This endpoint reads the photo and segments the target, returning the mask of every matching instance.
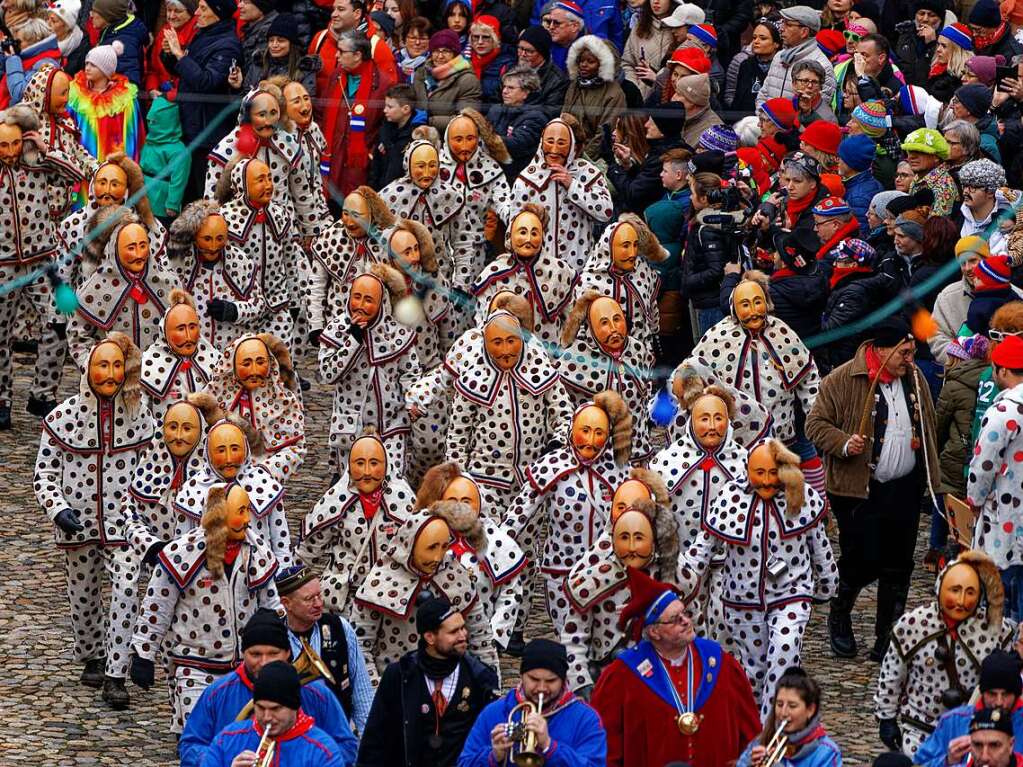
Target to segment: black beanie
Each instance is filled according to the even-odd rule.
[[[1002,18],[999,3],[994,0],[978,0],[971,10],[969,14],[967,23],[986,28],[994,29],[999,27],[1002,23]]]
[[[671,101],[651,110],[649,116],[665,138],[676,139],[680,137],[686,123],[685,108],[680,102]]]
[[[266,608],[259,608],[242,629],[242,651],[256,645],[267,645],[290,651],[291,647],[286,624],[280,616],[273,610]]]
[[[1014,653],[1010,653],[1003,650],[994,650],[982,661],[979,684],[981,692],[1000,689],[1013,694],[1018,697],[1023,693],[1023,682],[1020,675],[1020,658]]]
[[[955,92],[955,97],[974,118],[982,118],[990,111],[992,103],[992,94],[990,89],[979,83],[972,83],[958,88]]]
[[[523,30],[519,36],[519,40],[525,41],[531,45],[542,55],[545,60],[549,60],[552,41],[548,32],[542,26],[530,26]]]
[[[293,710],[298,710],[301,706],[300,690],[301,686],[298,673],[291,663],[280,661],[274,661],[263,666],[253,684],[253,701],[264,701],[276,703]]]
[[[276,36],[284,38],[288,40],[294,45],[298,44],[299,38],[297,19],[294,15],[285,13],[286,14],[278,14],[271,22],[268,32],[268,38]]]
[[[265,15],[275,10],[276,4],[276,0],[251,0],[252,3]]]
[[[912,338],[910,326],[903,316],[899,314],[894,314],[883,320],[867,333],[875,345],[886,348],[893,347]]]
[[[520,674],[536,669],[548,670],[564,680],[567,676],[568,666],[567,652],[563,645],[548,639],[539,638],[532,640],[525,646],[521,661]]]
[[[427,632],[436,632],[445,620],[458,612],[445,597],[432,597],[419,604],[416,613],[416,630],[421,635]]]
[[[945,17],[946,6],[943,0],[917,0],[913,4],[913,14],[921,10],[926,10],[931,12],[942,20],[942,24]]]
[[[969,730],[971,734],[978,731],[996,731],[1010,736],[1014,735],[1012,716],[1010,712],[1004,709],[997,708],[991,709],[985,708],[976,711],[970,723]]]
[[[237,11],[237,5],[235,0],[206,0],[206,4],[220,20],[231,20]]]

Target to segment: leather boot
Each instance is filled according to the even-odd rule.
[[[123,710],[129,707],[130,699],[126,689],[124,679],[105,676],[102,689],[102,698],[113,710]]]
[[[878,582],[877,605],[875,628],[875,639],[874,646],[868,654],[868,659],[873,662],[881,662],[888,648],[892,626],[904,610],[905,604],[905,597],[900,584],[896,584],[890,579],[882,577]]]
[[[103,686],[104,680],[105,658],[97,658],[85,661],[85,666],[80,678],[81,684],[95,688],[99,688]]]
[[[840,581],[837,595],[831,600],[828,621],[831,648],[836,657],[843,658],[852,658],[856,657],[858,650],[851,622],[851,613],[859,591]]]
[[[55,400],[40,398],[30,395],[28,399],[26,409],[29,414],[41,417],[47,416],[58,404]]]

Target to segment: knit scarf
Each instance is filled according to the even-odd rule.
[[[576,81],[577,86],[581,89],[588,89],[595,88],[605,85],[605,80],[601,77],[598,75],[588,78],[578,77]]]
[[[448,62],[444,64],[431,67],[425,80],[426,86],[428,91],[432,91],[438,86],[440,82],[447,79],[453,75],[471,67],[470,63],[464,59],[460,54]]]
[[[416,69],[427,61],[427,53],[414,57],[410,56],[407,50],[402,48],[399,53],[398,67],[402,74],[405,82],[412,82]]]
[[[1004,21],[995,31],[991,36],[974,35],[974,51],[978,52],[991,46],[999,41],[1006,31],[1006,24]]]
[[[866,347],[865,354],[868,375],[871,380],[877,378],[881,383],[886,384],[893,382],[896,377],[882,367],[882,360],[875,346],[872,344]]]
[[[830,279],[830,286],[832,290],[844,279],[849,276],[855,274],[869,274],[873,271],[868,267],[860,265],[840,266],[835,265],[833,268]]]
[[[473,50],[471,53],[471,64],[477,79],[482,80],[482,73],[496,58],[500,52],[497,46],[490,52],[483,56],[479,56]]]
[[[348,152],[343,164],[353,167],[366,167],[369,160],[369,149],[366,143],[366,113],[370,106],[370,98],[373,88],[374,61],[371,59],[362,63],[356,72],[350,74],[360,78],[354,99],[350,100],[346,97],[349,73],[342,68],[338,68],[338,77],[332,88],[332,105],[325,116],[323,128],[324,135],[328,137],[334,136],[342,104],[346,104],[350,127],[345,145]],[[332,160],[328,151],[324,156],[323,160],[328,166]]]
[[[948,69],[948,65],[943,63],[936,63],[930,68],[928,77],[933,78],[941,75],[945,73]]]
[[[84,34],[80,27],[75,25],[68,36],[62,40],[58,40],[57,44],[60,50],[62,56],[66,58],[69,54],[78,48],[84,38]]]
[[[788,199],[786,205],[786,217],[789,228],[794,227],[800,216],[808,209],[812,206],[816,198],[816,193],[810,193],[803,198],[798,200]]]

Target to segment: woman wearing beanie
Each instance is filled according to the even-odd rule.
[[[81,0],[55,0],[48,9],[47,20],[51,29],[56,36],[63,61],[62,70],[72,77],[84,68],[86,55],[90,47],[89,42],[77,21],[81,11]]]
[[[99,32],[98,46],[110,46],[119,43],[121,47],[117,54],[117,72],[124,75],[134,86],[141,87],[143,82],[143,71],[145,59],[145,50],[149,43],[150,34],[144,23],[133,15],[131,0],[93,0],[89,18],[94,28]]]
[[[877,255],[875,249],[863,240],[851,238],[844,241],[828,255],[827,260],[831,261],[830,292],[822,317],[821,328],[823,332],[835,331],[863,319],[888,301],[894,293],[896,287],[890,275],[875,270]],[[820,364],[824,371],[831,370],[854,358],[858,348],[865,338],[865,334],[861,332],[835,340],[819,351]]]
[[[873,169],[874,176],[886,190],[894,187],[895,173],[899,158],[902,152],[898,135],[891,127],[891,118],[884,103],[880,101],[868,101],[856,106],[847,125],[849,135],[863,134],[869,137],[877,146]]]
[[[800,123],[806,126],[800,136],[800,150],[818,161],[821,166],[821,182],[831,196],[844,197],[845,189],[838,172],[838,149],[843,133],[837,124],[820,120],[809,123]]]
[[[599,145],[602,135],[601,126],[614,124],[617,117],[624,112],[626,105],[625,94],[615,78],[616,65],[614,50],[608,42],[592,35],[586,35],[577,39],[570,47],[566,62],[570,82],[566,95],[563,110],[576,118],[591,138],[590,146],[583,152],[588,155],[595,155]]]
[[[926,84],[927,91],[934,97],[944,103],[948,103],[956,91],[962,84],[962,78],[967,69],[967,64],[973,52],[973,36],[967,26],[957,23],[945,27],[939,34],[937,44]]]
[[[313,98],[317,95],[315,91],[317,75],[322,64],[319,57],[304,54],[299,42],[297,19],[293,14],[276,14],[269,26],[266,50],[258,50],[246,70],[242,88],[244,93],[258,86],[261,81],[280,75],[301,83]]]
[[[117,71],[118,53],[120,42],[115,45],[102,45],[92,48],[86,56],[85,68],[74,77],[70,86],[67,109],[75,121],[81,136],[81,142],[88,152],[102,162],[111,153],[121,151],[137,162],[143,141],[141,117],[137,95],[137,87]]]
[[[428,65],[421,67],[416,71],[414,83],[419,108],[427,111],[429,124],[443,134],[449,121],[462,109],[469,107],[477,110],[481,108],[482,89],[470,63],[460,54],[461,46],[457,33],[449,29],[444,29],[433,34],[430,39],[430,60]]]
[[[177,91],[177,77],[171,75],[164,65],[161,54],[170,49],[165,39],[168,33],[173,34],[182,48],[187,48],[195,36],[196,28],[195,14],[199,0],[166,0],[166,23],[159,29],[148,58],[144,82],[144,90],[152,100],[162,94],[170,101],[174,101]]]
[[[512,46],[503,46],[501,40],[501,25],[496,17],[484,14],[476,17],[469,30],[469,40],[471,49],[470,60],[476,77],[480,80],[484,103],[488,105],[500,103],[502,93],[501,75],[516,63]],[[613,65],[611,71],[613,82]]]

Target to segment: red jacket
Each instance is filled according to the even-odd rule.
[[[143,82],[143,89],[145,93],[155,90],[160,92],[162,83],[171,83],[171,89],[164,93],[167,99],[173,101],[177,93],[178,77],[169,73],[162,62],[160,55],[163,47],[164,29],[173,29],[169,24],[165,24],[157,33],[150,51]],[[189,21],[176,31],[177,37],[183,49],[187,49],[196,33],[196,20],[194,16]]]
[[[316,76],[316,93],[318,98],[314,100],[315,115],[318,123],[323,127],[323,115],[328,107],[323,98],[330,92],[337,66],[337,40],[327,28],[315,34],[312,39],[308,50],[309,54],[320,58],[322,65]],[[394,54],[379,32],[372,20],[367,20],[366,36],[370,39],[373,60],[377,67],[387,78],[391,84],[398,82],[397,66]]]

